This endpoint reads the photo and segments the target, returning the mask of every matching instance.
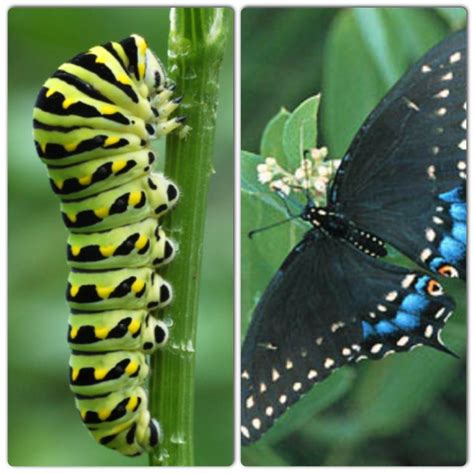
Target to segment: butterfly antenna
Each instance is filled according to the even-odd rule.
[[[300,215],[292,215],[292,216],[288,218],[278,222],[271,224],[267,226],[250,231],[248,234],[249,239],[252,239],[255,234],[265,231],[291,221],[295,219],[300,217]]]

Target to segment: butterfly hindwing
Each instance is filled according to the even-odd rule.
[[[363,229],[375,234],[401,251],[426,269],[449,277],[458,276],[465,279],[466,234],[466,33],[462,30],[442,42],[417,62],[393,88],[369,116],[356,136],[344,157],[329,194],[329,202]]]
[[[379,359],[389,352],[406,351],[420,344],[430,345],[439,349],[445,349],[438,336],[453,308],[453,301],[442,293],[441,286],[428,275],[399,268],[368,256],[346,243],[328,236],[320,230],[313,229],[307,233],[302,242],[294,248],[268,286],[255,310],[242,350],[241,399],[242,427],[242,444],[250,444],[256,441],[288,407],[294,403],[317,382],[321,381],[342,365],[365,358]]]

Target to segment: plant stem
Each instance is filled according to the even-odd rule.
[[[151,370],[150,403],[153,416],[160,421],[163,434],[158,452],[150,455],[150,465],[189,466],[194,464],[193,434],[194,424],[194,380],[196,331],[201,262],[208,187],[213,171],[212,163],[219,83],[219,73],[225,47],[230,20],[230,10],[221,8],[172,8],[168,56],[168,70],[177,87],[178,94],[185,96],[180,108],[180,115],[185,115],[191,130],[187,138],[181,139],[175,134],[167,138],[165,174],[177,184],[182,193],[177,207],[164,221],[164,227],[169,235],[179,244],[179,253],[163,274],[173,287],[175,299],[164,315],[173,321],[170,330],[170,339],[166,347],[153,356]]]

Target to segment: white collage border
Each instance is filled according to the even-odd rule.
[[[8,277],[8,248],[7,235],[8,231],[7,208],[8,199],[7,146],[7,73],[8,45],[8,8],[21,6],[40,7],[52,6],[59,7],[124,7],[129,6],[142,7],[177,7],[220,6],[233,8],[234,12],[234,166],[235,173],[234,188],[234,344],[236,350],[234,357],[234,461],[232,465],[212,468],[201,467],[193,469],[210,469],[216,473],[226,473],[239,474],[246,471],[278,469],[279,473],[286,474],[295,469],[330,469],[335,473],[350,469],[357,471],[375,468],[359,467],[284,467],[280,468],[262,467],[244,467],[240,462],[240,376],[239,350],[240,346],[240,195],[240,177],[239,158],[241,145],[240,126],[240,60],[241,56],[240,41],[240,13],[244,7],[340,7],[371,6],[388,7],[392,6],[409,7],[465,7],[468,11],[468,31],[472,24],[468,1],[433,1],[419,0],[415,2],[404,0],[389,2],[374,2],[364,0],[352,1],[336,1],[298,0],[294,3],[287,0],[273,0],[269,1],[255,0],[176,0],[172,1],[140,0],[136,3],[131,0],[90,1],[86,0],[74,0],[70,2],[55,0],[46,1],[4,0],[1,5],[1,24],[4,40],[0,49],[0,80],[3,100],[0,114],[0,142],[3,146],[2,154],[4,170],[0,175],[0,189],[2,201],[2,231],[0,235],[0,260],[3,270],[3,283],[0,287],[0,300],[3,304],[1,321],[2,327],[0,345],[3,349],[0,358],[0,474],[16,472],[27,473],[34,472],[45,467],[11,467],[7,461],[8,430],[7,425],[7,344],[8,334],[7,327],[8,295],[7,291]],[[118,467],[46,467],[53,470],[61,469],[61,472],[87,473],[111,472]],[[468,442],[467,463],[463,468],[443,467],[443,472],[470,468],[470,456],[473,452],[474,442],[472,416],[468,417]],[[471,383],[472,351],[468,350],[468,414],[470,413]],[[124,467],[119,469],[122,474],[135,473],[137,469],[147,469],[147,467]],[[395,468],[391,469],[402,469],[406,472],[414,470],[432,470],[441,468]],[[468,278],[468,303],[472,292],[474,283]],[[473,247],[474,233],[468,232],[469,248]],[[173,468],[173,472],[180,473],[190,469],[185,467]],[[468,324],[469,340],[471,341],[474,324]],[[468,61],[469,86],[472,78],[471,69],[471,61]],[[473,41],[469,33],[468,51],[472,51]],[[472,196],[472,185],[468,182],[468,196]],[[468,270],[471,263],[471,253],[468,253]],[[471,127],[468,127],[469,143]]]

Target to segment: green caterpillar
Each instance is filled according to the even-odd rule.
[[[70,307],[68,341],[72,350],[70,361],[70,384],[81,418],[97,441],[126,455],[134,456],[153,449],[160,440],[160,424],[151,417],[144,387],[148,372],[147,354],[164,345],[168,336],[167,326],[153,316],[152,311],[168,304],[172,298],[171,286],[156,273],[156,268],[171,261],[175,253],[174,246],[157,221],[175,205],[179,195],[177,187],[162,175],[151,170],[156,157],[150,146],[150,141],[170,133],[182,125],[184,117],[170,117],[178,106],[180,98],[171,99],[175,88],[168,81],[164,68],[139,35],[133,35],[120,42],[110,42],[78,55],[60,67],[44,84],[38,96],[33,113],[34,140],[39,157],[47,165],[51,187],[60,199],[63,220],[70,232],[67,245],[67,258],[71,269],[67,285],[66,297]]]

